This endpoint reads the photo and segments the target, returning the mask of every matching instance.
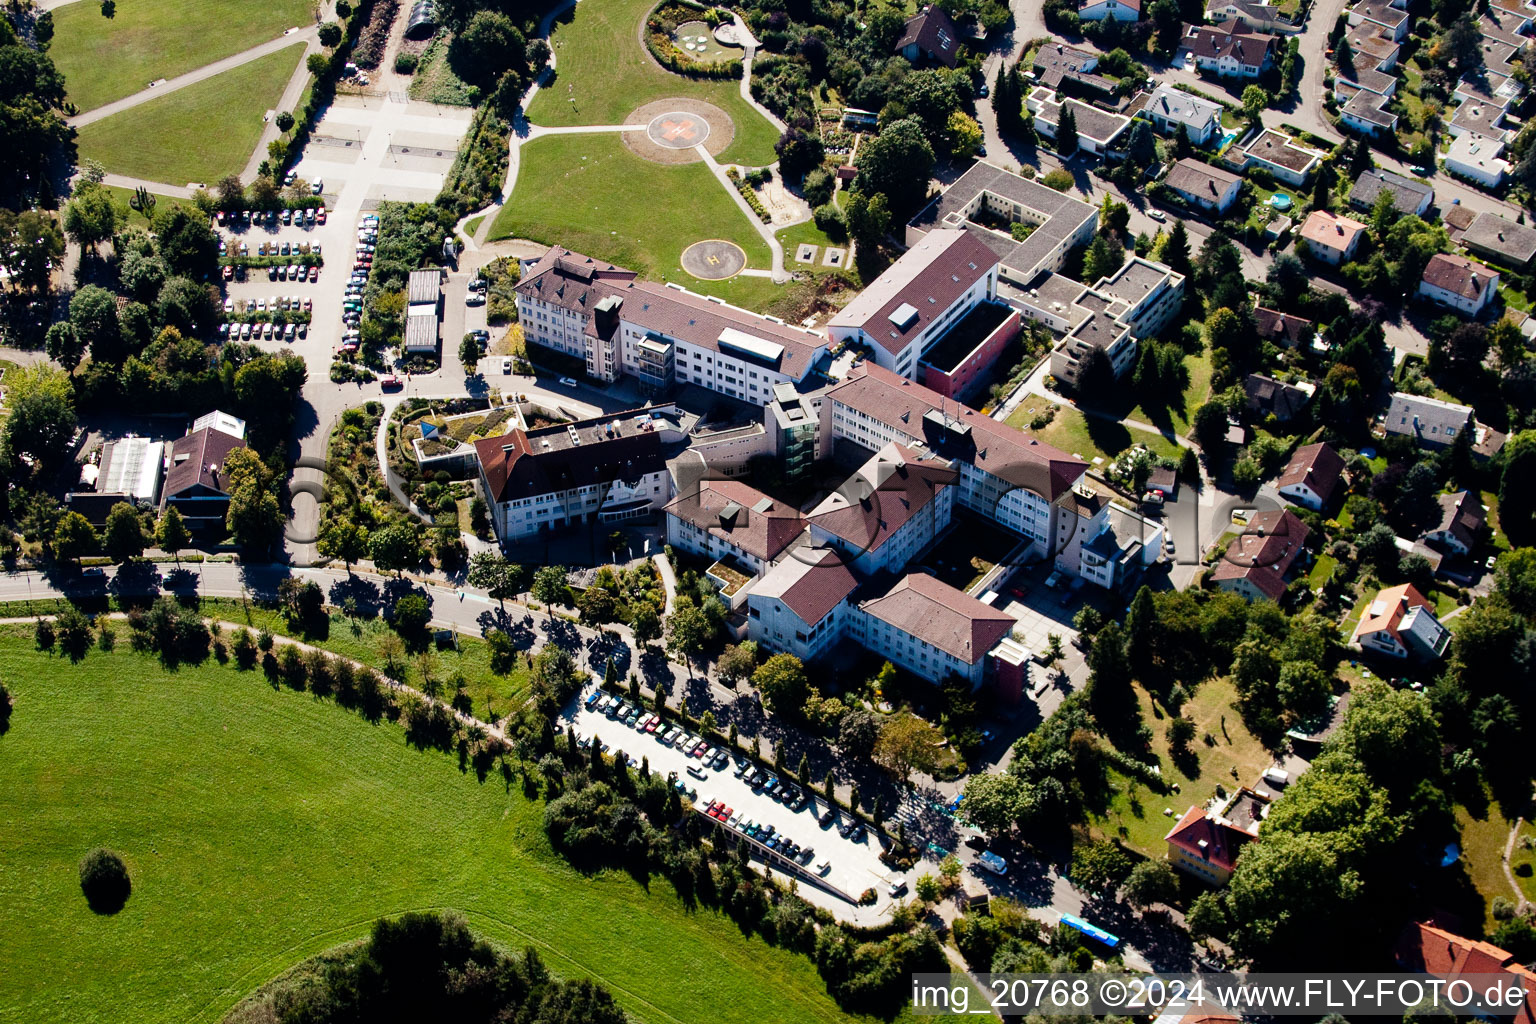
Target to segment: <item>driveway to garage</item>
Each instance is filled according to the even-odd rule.
[[[836,826],[847,817],[840,811],[835,822],[823,830],[816,822],[826,803],[808,792],[806,805],[796,812],[733,775],[734,763],[718,771],[702,767],[698,758],[688,757],[681,750],[658,742],[655,733],[641,734],[617,720],[586,709],[585,700],[598,686],[588,686],[577,699],[576,710],[562,715],[562,724],[571,723],[583,739],[596,736],[609,745],[611,754],[622,750],[637,761],[647,757],[651,769],[665,777],[673,771],[701,801],[706,795],[722,801],[746,818],[773,826],[776,831],[815,852],[806,870],[814,873],[815,865],[829,859],[833,867],[824,878],[830,885],[857,898],[866,888],[874,887],[879,895],[874,906],[853,905],[801,878],[797,893],[809,902],[825,907],[841,920],[866,926],[886,921],[893,902],[887,890],[893,878],[907,878],[909,889],[918,874],[935,868],[929,864],[915,869],[910,875],[894,871],[879,861],[880,843],[866,830],[865,838],[857,843],[839,836]],[[701,769],[707,777],[702,780],[686,772],[690,766]]]

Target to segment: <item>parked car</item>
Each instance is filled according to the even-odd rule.
[[[396,375],[391,374],[381,379],[380,383],[382,388],[389,389],[397,388],[401,386],[401,382]]]
[[[897,878],[891,884],[888,890],[890,896],[894,899],[899,897],[907,891],[907,884],[905,878]]]
[[[687,770],[688,774],[698,779],[703,780],[707,779],[707,773],[695,765],[688,765]]]
[[[578,382],[574,379],[569,377],[561,377],[558,381],[559,385],[570,388],[574,388],[579,386]]]
[[[503,357],[501,365],[501,372],[504,374],[512,374],[512,359],[509,357]]]
[[[1007,863],[1002,857],[991,851],[983,851],[978,856],[978,862],[986,869],[997,875],[1001,876],[1007,874]]]

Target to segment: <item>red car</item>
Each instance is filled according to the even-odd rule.
[[[317,222],[320,224],[326,224],[327,212],[323,205],[318,208],[316,215]]]
[[[228,281],[233,279],[234,273],[234,269],[233,265],[225,265],[222,269],[222,275],[224,280]]]
[[[380,383],[382,388],[387,389],[399,388],[403,385],[398,376],[392,374],[381,379]]]

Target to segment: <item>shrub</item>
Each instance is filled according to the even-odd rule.
[[[95,848],[80,861],[79,872],[81,888],[92,910],[100,914],[115,914],[125,905],[131,893],[131,883],[127,869],[119,855],[103,848]]]
[[[833,204],[829,203],[816,208],[814,214],[815,226],[832,239],[838,241],[844,240],[847,235],[846,221],[841,210]]]
[[[401,74],[413,74],[417,68],[419,59],[417,55],[412,53],[402,52],[397,54],[394,63],[394,70]]]

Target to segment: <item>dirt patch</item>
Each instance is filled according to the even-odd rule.
[[[650,126],[666,114],[685,114],[700,118],[709,126],[703,147],[713,156],[717,156],[732,143],[735,132],[734,123],[726,112],[712,104],[698,100],[676,98],[659,100],[642,106],[629,115],[624,123]],[[624,145],[637,155],[654,162],[672,164],[697,162],[700,158],[694,148],[677,148],[653,141],[649,131],[627,131],[622,133]]]

